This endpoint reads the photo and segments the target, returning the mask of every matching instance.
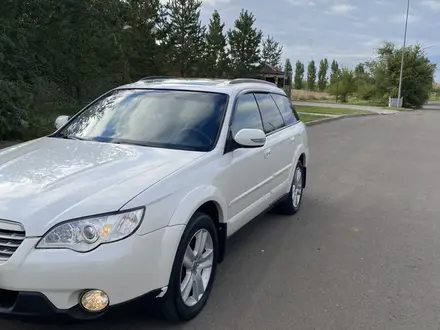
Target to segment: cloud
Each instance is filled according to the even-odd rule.
[[[327,12],[330,14],[341,15],[345,15],[350,13],[354,11],[356,8],[355,6],[347,4],[333,4]]]
[[[363,22],[357,22],[353,23],[354,26],[358,28],[363,28],[367,27],[367,24]]]
[[[422,6],[428,7],[428,9],[436,11],[440,11],[440,0],[425,0],[421,2]]]
[[[317,3],[313,0],[287,0],[287,2],[295,6],[315,6],[316,4]]]
[[[390,19],[390,22],[395,23],[405,23],[406,18],[406,14],[403,14],[399,15],[392,15]],[[409,15],[408,18],[408,22],[410,23],[414,23],[420,21],[421,17],[419,16],[413,15]]]
[[[232,1],[230,0],[202,0],[203,5],[204,4],[207,4],[212,6],[216,6],[217,5],[220,3],[227,4],[225,3],[229,3]]]

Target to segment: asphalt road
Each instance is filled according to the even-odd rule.
[[[255,330],[292,329],[306,330],[319,329],[351,330],[356,329],[440,329],[440,178],[437,174],[440,162],[440,112],[428,111],[345,119],[311,127],[309,133],[311,151],[308,186],[300,214],[294,217],[285,217],[269,214],[256,220],[231,239],[227,258],[220,268],[211,298],[203,313],[195,320],[184,325],[172,325],[144,317],[128,314],[91,324],[67,326],[55,326],[28,324],[12,321],[0,320],[0,330],[104,329],[109,330],[153,329],[251,329]]]
[[[297,106],[321,107],[334,108],[338,108],[353,109],[373,112],[378,113],[387,114],[391,114],[397,112],[394,110],[390,110],[385,108],[370,106],[361,105],[357,105],[334,103],[315,102],[305,101],[292,101],[293,104]]]
[[[440,101],[429,101],[424,107],[423,105],[423,109],[426,110],[440,110]]]

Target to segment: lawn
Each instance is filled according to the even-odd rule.
[[[302,106],[296,106],[295,108],[297,112],[311,113],[322,114],[337,115],[358,114],[365,114],[372,113],[369,111],[359,110],[355,109],[337,108],[324,107]]]
[[[302,122],[307,123],[313,121],[324,119],[330,117],[322,116],[313,115],[303,114],[299,114],[300,118]]]

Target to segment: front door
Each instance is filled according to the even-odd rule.
[[[259,148],[244,148],[236,149],[224,155],[223,164],[224,171],[219,177],[218,184],[225,193],[225,197],[228,205],[228,235],[233,233],[268,207],[270,199],[270,193],[271,189],[270,184],[272,174],[268,165],[269,158],[267,154],[268,148],[264,146]],[[239,96],[233,116],[231,127],[232,137],[241,129],[248,128],[263,129],[261,118],[255,98],[253,94],[246,94]]]

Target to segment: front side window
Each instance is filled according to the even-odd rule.
[[[272,96],[278,107],[281,113],[283,118],[286,125],[290,125],[297,122],[298,120],[299,119],[295,117],[295,112],[293,107],[289,99],[286,97],[282,95],[276,94],[272,94]]]
[[[277,106],[272,98],[270,94],[256,93],[255,96],[257,100],[261,114],[263,122],[264,129],[267,135],[268,134],[281,128],[284,126],[284,122],[279,110]]]
[[[103,142],[135,144],[154,147],[200,151],[208,151],[214,148],[228,102],[228,96],[224,94],[167,90],[124,89],[114,91],[95,102],[71,121],[68,125],[54,135],[54,137],[72,137],[80,139]]]
[[[233,136],[240,130],[248,128],[251,129],[258,129],[263,130],[263,127],[260,114],[255,98],[253,94],[244,94],[246,95],[239,96],[237,100],[236,108],[232,122],[231,129]]]

